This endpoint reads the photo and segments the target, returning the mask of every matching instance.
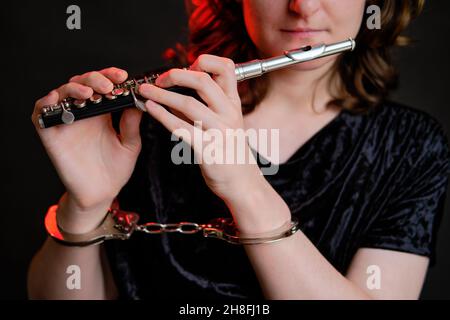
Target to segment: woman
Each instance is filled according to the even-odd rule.
[[[136,109],[125,110],[119,122],[120,135],[115,135],[110,116],[105,115],[38,132],[67,190],[59,203],[57,218],[61,228],[69,232],[83,234],[97,227],[117,194],[121,209],[139,212],[143,221],[175,222],[187,220],[204,223],[215,217],[231,216],[242,233],[262,233],[275,229],[294,216],[300,220],[301,231],[276,243],[237,246],[195,235],[133,235],[129,241],[108,241],[101,245],[78,248],[62,246],[49,239],[35,257],[29,270],[29,293],[32,298],[158,298],[171,297],[301,299],[415,299],[419,296],[434,245],[439,217],[442,212],[449,170],[449,155],[446,137],[439,123],[423,112],[388,101],[386,97],[395,84],[395,74],[388,55],[388,48],[405,42],[400,34],[422,7],[424,1],[302,0],[234,0],[222,1],[198,1],[190,20],[190,45],[175,56],[190,64],[189,70],[173,69],[161,75],[156,84],[139,86],[149,115],[144,117],[139,131],[141,112]],[[278,157],[260,150],[250,140],[244,152],[278,165],[278,172],[273,175],[261,176],[261,163],[176,165],[169,158],[174,144],[169,140],[172,132],[192,146],[193,121],[202,121],[203,129],[280,129],[280,145]],[[357,49],[353,52],[300,64],[236,86],[233,63],[278,55],[287,50],[321,42],[332,43],[356,37]],[[106,93],[128,76],[124,70],[109,68],[75,77],[37,102],[32,118],[34,123],[41,107],[69,96],[85,100],[95,92]],[[364,18],[366,7],[373,4],[382,6],[382,30],[368,30]],[[81,290],[66,290],[66,269],[69,264],[78,264],[83,272]],[[204,103],[163,89],[178,84],[197,90]],[[201,147],[193,145],[194,152],[202,157]]]

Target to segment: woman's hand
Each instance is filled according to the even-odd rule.
[[[254,183],[258,181],[260,171],[255,161],[250,163],[250,157],[254,159],[246,142],[244,132],[244,125],[240,99],[238,94],[235,73],[235,66],[232,60],[210,55],[201,55],[188,70],[174,69],[162,74],[156,81],[156,86],[146,84],[140,85],[140,94],[147,99],[146,106],[148,112],[176,136],[180,137],[190,145],[193,149],[205,180],[210,189],[224,200],[229,200],[242,195],[241,191],[246,190]],[[173,86],[180,86],[195,89],[206,105],[192,97],[162,89]],[[225,164],[226,154],[230,151],[231,141],[226,138],[232,139],[236,144],[240,137],[244,143],[235,150],[235,156],[231,164]],[[238,164],[236,158],[237,154],[245,155],[245,164]],[[194,139],[194,135],[203,136],[202,143],[197,143]],[[161,105],[169,107],[173,113],[171,113]],[[201,121],[201,127],[197,124],[193,121]],[[217,164],[212,157],[216,155]]]
[[[37,117],[44,105],[54,104],[69,96],[78,99],[88,99],[95,92],[102,94],[109,93],[113,88],[113,84],[123,82],[127,77],[126,71],[115,68],[110,68],[95,72],[91,72],[72,77],[69,82],[52,91],[46,96],[37,101],[32,116],[32,121],[49,156],[67,190],[62,202],[67,212],[78,212],[62,218],[68,222],[61,225],[75,232],[88,231],[93,228],[105,214],[115,197],[130,177],[133,171],[141,146],[139,127],[142,112],[134,108],[125,110],[120,122],[120,137],[114,130],[110,113],[75,122],[69,125],[59,125],[51,128],[41,129],[38,124]]]

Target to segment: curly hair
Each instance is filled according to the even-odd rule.
[[[398,46],[404,46],[410,43],[409,38],[401,35],[413,19],[419,15],[423,8],[425,0],[367,0],[365,6],[376,5],[381,8],[381,29],[371,30],[362,27],[356,38],[357,46],[353,52],[341,54],[335,63],[332,72],[340,77],[339,88],[332,93],[332,98],[327,105],[336,105],[348,110],[359,112],[365,111],[381,104],[388,96],[390,91],[397,87],[398,79],[398,74],[391,57],[391,48]],[[178,43],[175,48],[169,48],[165,53],[165,58],[175,64],[187,65],[192,63],[200,54],[210,54],[227,57],[237,62],[241,62],[259,58],[257,49],[248,34],[245,25],[241,4],[235,0],[196,0],[192,3],[186,0],[189,17],[189,43],[185,46]],[[241,82],[238,87],[244,114],[252,110],[266,96],[268,84],[264,77],[260,77]],[[329,88],[334,77],[330,77]]]

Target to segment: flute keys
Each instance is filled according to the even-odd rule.
[[[106,94],[105,97],[109,100],[113,100],[117,98],[117,96],[113,94],[109,93],[110,94]]]
[[[64,101],[63,99],[62,110],[61,119],[64,124],[70,124],[74,122],[75,118],[73,113],[71,112],[70,111],[67,101]]]
[[[92,103],[97,104],[101,102],[102,100],[102,96],[99,94],[93,94],[89,99]]]
[[[118,96],[123,95],[124,91],[124,89],[122,88],[116,88],[112,90],[111,94],[115,96]]]
[[[73,113],[70,112],[65,109],[64,109],[62,114],[61,117],[62,122],[66,124],[70,124],[74,122],[75,117],[74,117]]]
[[[44,106],[42,110],[43,113],[47,113],[57,110],[55,109],[59,109],[59,105],[57,104],[53,104],[45,106]]]
[[[76,99],[78,100],[74,100],[73,103],[73,105],[79,109],[84,108],[86,105],[86,100]]]

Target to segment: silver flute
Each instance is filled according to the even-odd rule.
[[[56,125],[65,124],[70,124],[75,121],[107,113],[118,111],[130,107],[136,107],[146,113],[145,103],[138,93],[139,85],[144,83],[155,84],[156,79],[164,72],[151,72],[147,75],[127,80],[120,84],[115,85],[113,89],[110,93],[103,95],[95,93],[87,100],[83,100],[71,98],[67,98],[58,103],[44,106],[41,111],[38,118],[40,128],[48,128]],[[235,70],[236,78],[238,82],[244,81],[248,79],[258,77],[266,73],[284,68],[300,63],[305,62],[348,51],[353,51],[355,47],[355,42],[351,37],[347,40],[331,44],[322,44],[315,46],[308,46],[297,49],[286,51],[282,55],[266,59],[257,60],[236,64]],[[200,99],[193,89],[174,86],[166,89],[171,91],[196,97]]]

